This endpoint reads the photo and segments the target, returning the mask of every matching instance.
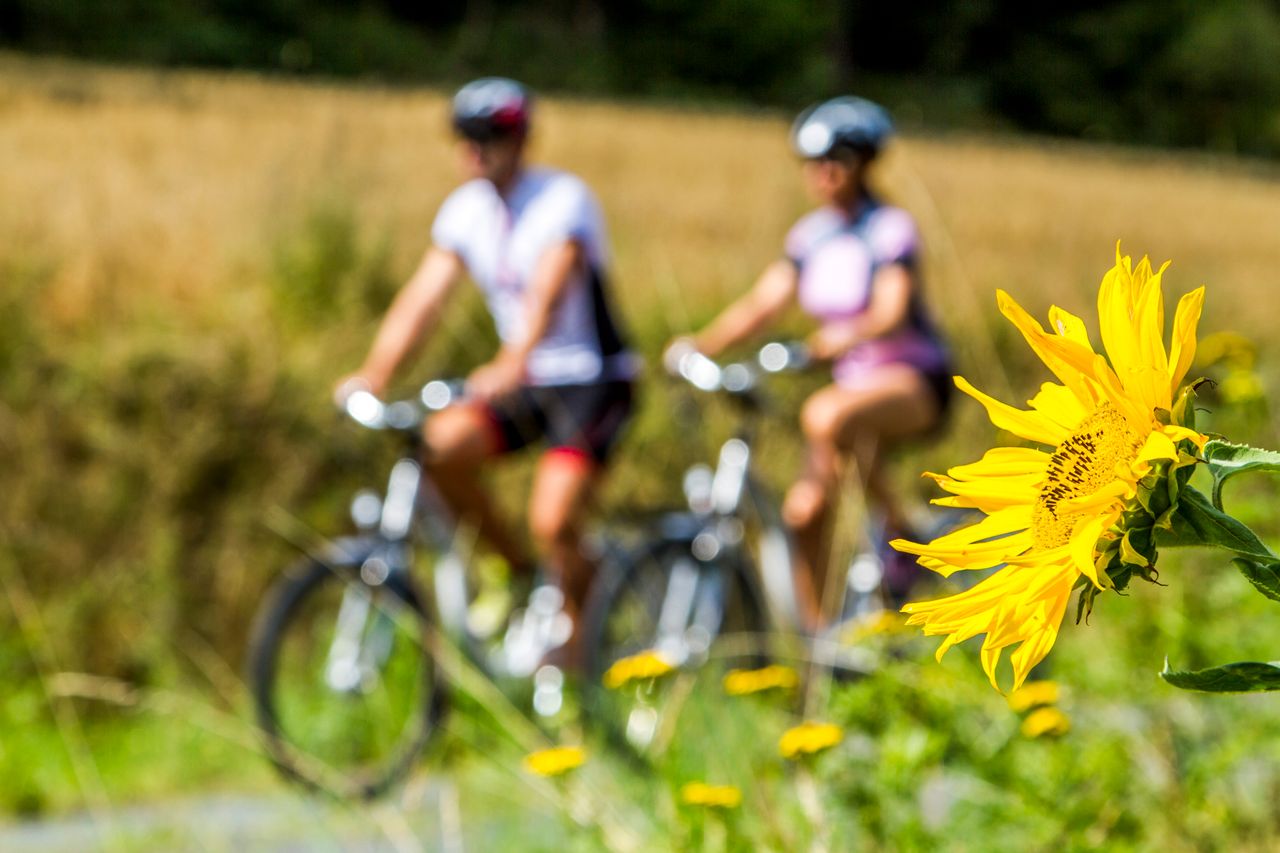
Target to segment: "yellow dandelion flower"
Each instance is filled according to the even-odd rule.
[[[525,770],[536,775],[546,777],[555,777],[581,766],[586,760],[586,751],[580,747],[572,746],[559,746],[533,752],[524,757],[522,764]]]
[[[742,798],[741,792],[736,786],[728,785],[711,785],[701,782],[691,782],[682,786],[680,793],[681,800],[684,804],[712,808],[735,808],[740,805]]]
[[[899,613],[888,610],[881,610],[853,621],[844,631],[841,637],[842,642],[849,644],[858,643],[871,637],[893,633],[905,627],[906,623]]]
[[[779,751],[784,758],[793,759],[820,752],[836,745],[843,740],[843,730],[838,726],[828,723],[805,722],[786,731],[779,740]]]
[[[1206,438],[1183,424],[1193,422],[1188,392],[1175,397],[1196,353],[1196,327],[1204,300],[1203,286],[1180,298],[1168,350],[1165,345],[1162,276],[1144,256],[1135,269],[1117,246],[1117,262],[1102,280],[1097,305],[1106,359],[1094,350],[1083,320],[1055,306],[1049,310],[1050,333],[1002,291],[998,291],[998,306],[1061,383],[1045,383],[1023,411],[1000,402],[956,376],[956,385],[983,405],[995,426],[1051,449],[996,447],[979,461],[931,476],[949,495],[936,503],[983,510],[985,519],[923,545],[896,539],[893,547],[918,556],[921,564],[945,576],[959,570],[1002,569],[965,592],[938,600],[911,603],[902,608],[928,635],[944,635],[938,659],[954,644],[985,633],[980,660],[997,690],[996,668],[1003,650],[1011,646],[1014,690],[1053,647],[1072,588],[1081,587],[1080,608],[1090,606],[1099,589],[1125,586],[1131,574],[1153,577],[1154,525],[1168,525],[1179,493]]]
[[[1027,682],[1008,696],[1008,703],[1012,710],[1019,713],[1038,706],[1051,705],[1058,701],[1060,692],[1058,684],[1054,681],[1043,680]]]
[[[796,671],[790,667],[781,665],[770,665],[759,669],[733,669],[723,677],[723,688],[727,694],[737,696],[751,694],[774,689],[795,689],[799,680]]]
[[[672,665],[655,651],[647,650],[636,654],[621,658],[613,663],[604,674],[602,680],[604,685],[611,689],[616,689],[634,681],[659,678],[673,671]]]
[[[1060,736],[1066,734],[1071,728],[1070,720],[1065,713],[1054,707],[1041,707],[1031,712],[1023,721],[1020,728],[1022,734],[1027,737],[1032,738],[1044,736]]]

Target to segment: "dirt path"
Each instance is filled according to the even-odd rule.
[[[464,849],[454,790],[450,784],[436,782],[412,788],[396,803],[363,808],[278,793],[259,797],[236,794],[212,795],[117,808],[102,818],[85,812],[33,821],[0,823],[0,850],[10,853],[79,853],[86,851],[262,851],[266,853],[284,853],[320,851],[460,851]],[[483,849],[483,837],[476,837],[477,849]]]

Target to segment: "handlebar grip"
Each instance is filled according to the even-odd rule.
[[[680,357],[678,364],[678,371],[680,376],[700,390],[709,391],[717,390],[720,386],[723,372],[721,367],[712,359],[696,350],[690,350]]]
[[[386,405],[370,391],[364,390],[358,390],[347,396],[341,407],[344,412],[358,423],[366,427],[374,429],[381,429],[385,424]]]
[[[785,371],[801,370],[807,368],[812,361],[808,347],[805,343],[798,341],[788,342],[770,342],[760,349],[757,359],[761,368],[770,373],[777,373]]]
[[[434,380],[424,385],[420,393],[420,398],[423,406],[429,411],[439,411],[462,400],[466,395],[465,380]]]

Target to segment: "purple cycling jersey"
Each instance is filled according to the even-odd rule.
[[[865,197],[852,212],[827,206],[805,215],[792,228],[786,237],[786,254],[799,270],[798,300],[802,308],[824,325],[850,319],[866,311],[870,303],[872,283],[877,269],[890,264],[915,265],[918,249],[918,237],[914,221],[908,212]],[[854,386],[873,369],[891,363],[906,363],[929,375],[948,372],[947,352],[930,322],[917,293],[913,293],[908,322],[891,335],[860,343],[837,360],[832,373],[840,385]]]

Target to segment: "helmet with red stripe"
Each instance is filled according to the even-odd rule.
[[[513,80],[497,77],[488,77],[472,81],[458,91],[452,101],[452,123],[455,130],[466,139],[483,142],[497,138],[524,135],[528,130],[532,107],[532,94],[525,86]]]

